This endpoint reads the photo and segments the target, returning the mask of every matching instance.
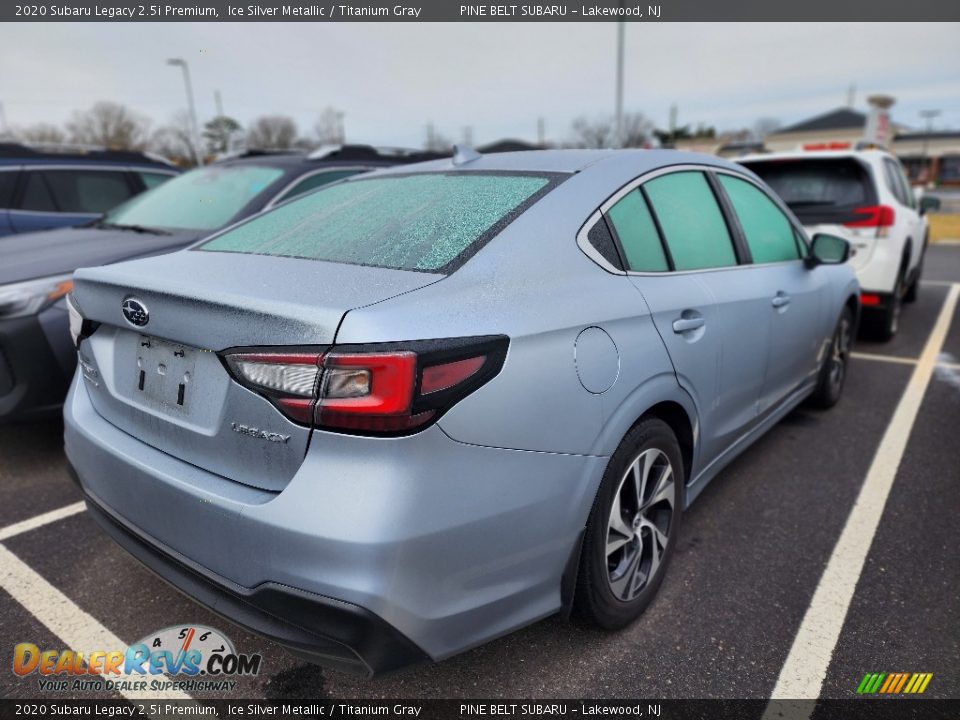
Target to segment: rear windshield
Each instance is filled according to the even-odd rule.
[[[869,204],[870,183],[865,170],[855,159],[838,159],[781,160],[750,163],[744,164],[758,175],[791,207],[815,205],[840,206],[865,205]]]
[[[451,268],[496,233],[549,189],[556,179],[548,175],[472,173],[430,173],[362,178],[338,183],[296,199],[208,241],[195,249],[291,257],[410,270],[443,271]]]
[[[132,225],[162,228],[210,230],[222,228],[255,197],[283,175],[283,170],[271,167],[243,165],[239,166],[213,166],[197,169],[179,176],[135,197],[111,211],[104,218],[105,224]]]

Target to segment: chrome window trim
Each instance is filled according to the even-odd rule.
[[[576,239],[578,247],[584,254],[608,273],[629,276],[663,276],[735,270],[752,267],[767,267],[804,261],[802,257],[794,260],[760,263],[753,262],[713,268],[705,268],[689,270],[641,271],[622,270],[609,263],[590,243],[588,237],[590,231],[596,223],[608,210],[628,193],[649,181],[661,176],[678,172],[690,171],[709,172],[729,175],[748,182],[759,190],[781,210],[791,225],[805,240],[806,249],[809,253],[809,239],[803,227],[795,222],[790,212],[785,212],[783,202],[771,194],[755,180],[747,175],[729,168],[707,164],[686,163],[657,168],[637,177],[621,187],[605,201],[589,217],[578,232]],[[718,208],[723,211],[718,201]]]
[[[355,170],[359,173],[372,171],[377,168],[370,166],[328,166],[323,168],[319,168],[299,176],[289,183],[283,188],[263,207],[263,211],[270,209],[289,200],[299,197],[299,195],[281,201],[283,195],[304,180],[319,174],[349,170]]]

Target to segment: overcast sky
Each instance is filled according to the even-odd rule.
[[[615,23],[334,24],[302,23],[7,24],[0,27],[0,99],[10,126],[67,121],[73,111],[103,98],[123,103],[162,125],[186,105],[179,69],[165,66],[165,58],[180,56],[189,60],[201,123],[215,114],[214,91],[220,89],[226,113],[245,124],[262,113],[291,114],[305,134],[327,105],[344,111],[348,141],[420,147],[428,120],[445,136],[460,141],[465,126],[470,126],[477,145],[506,136],[536,140],[537,117],[544,117],[548,141],[568,138],[572,118],[613,113],[614,96]],[[773,117],[787,124],[846,104],[849,85],[856,84],[856,107],[864,110],[866,94],[881,92],[895,96],[894,121],[922,128],[918,110],[942,109],[936,127],[960,129],[960,24],[837,24],[692,24],[627,23],[626,36],[625,110],[642,112],[662,128],[667,125],[671,103],[678,106],[680,124],[710,124],[721,130],[752,126],[757,117]]]

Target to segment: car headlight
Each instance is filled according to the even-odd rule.
[[[36,314],[52,305],[69,293],[73,286],[72,274],[43,278],[15,284],[0,286],[0,318],[15,318]]]

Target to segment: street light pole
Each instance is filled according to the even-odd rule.
[[[179,66],[183,73],[190,117],[190,122],[191,142],[198,165],[203,166],[203,160],[202,151],[198,141],[199,137],[198,125],[188,65],[187,61],[181,58],[172,58],[167,60],[167,64],[171,66]]]
[[[617,23],[617,49],[616,82],[615,119],[615,144],[619,149],[623,144],[623,92],[624,70],[624,36],[625,24],[622,20]]]
[[[929,137],[932,131],[932,120],[940,114],[940,110],[936,109],[919,111],[919,115],[926,120],[926,129],[924,137],[922,155],[924,169],[927,181],[931,181],[930,172],[931,168],[928,156]]]

